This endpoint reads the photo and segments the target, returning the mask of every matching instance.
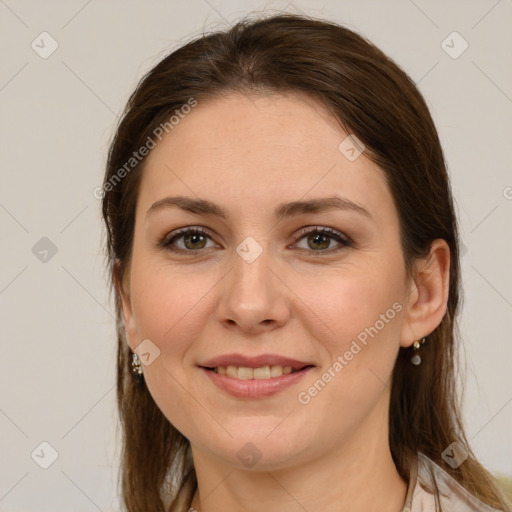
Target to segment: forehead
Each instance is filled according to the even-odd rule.
[[[219,202],[236,213],[264,210],[272,210],[277,203],[337,194],[363,204],[373,216],[381,216],[386,208],[393,214],[393,202],[382,171],[363,154],[354,160],[348,158],[339,148],[348,136],[334,119],[320,104],[296,95],[232,95],[201,102],[175,126],[151,152],[145,161],[138,202],[144,212],[156,201],[168,196],[179,195],[195,196]]]

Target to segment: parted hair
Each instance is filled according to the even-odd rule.
[[[441,238],[447,242],[451,252],[448,305],[444,317],[422,348],[421,366],[411,365],[411,349],[401,347],[393,370],[389,414],[389,441],[391,453],[399,474],[408,481],[408,454],[420,451],[442,467],[473,495],[496,509],[509,510],[507,502],[491,474],[479,463],[467,441],[462,420],[457,359],[459,339],[456,320],[461,300],[458,226],[444,156],[437,132],[426,104],[415,84],[398,65],[364,37],[339,24],[302,15],[282,14],[243,19],[227,29],[201,35],[173,51],[143,76],[129,99],[110,144],[104,180],[102,210],[106,231],[107,265],[117,313],[117,400],[122,436],[122,448],[119,478],[124,507],[129,512],[188,511],[197,483],[188,441],[168,420],[156,405],[144,382],[136,382],[130,372],[131,354],[124,333],[120,295],[131,256],[138,191],[145,160],[136,165],[112,186],[116,174],[162,123],[192,99],[199,102],[234,93],[255,93],[302,94],[327,108],[345,132],[353,134],[365,144],[365,154],[383,170],[399,216],[401,244],[408,277],[414,277],[415,261],[428,255],[432,241]],[[469,453],[467,460],[454,470],[443,461],[442,453],[455,439]]]

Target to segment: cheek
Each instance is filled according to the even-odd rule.
[[[347,401],[346,406],[355,406],[364,400],[363,396],[367,394],[372,395],[382,389],[382,384],[387,382],[394,366],[399,346],[401,323],[401,313],[403,306],[400,302],[403,292],[400,267],[389,264],[385,269],[369,266],[356,272],[353,268],[347,273],[325,281],[317,283],[318,291],[323,290],[323,301],[311,301],[315,314],[309,317],[316,326],[311,325],[307,328],[313,333],[321,329],[328,334],[319,339],[331,363],[332,371],[337,377],[335,386],[330,386],[332,395],[328,399]],[[326,324],[330,329],[321,328]],[[312,292],[310,287],[309,296]]]
[[[194,341],[200,339],[204,330],[205,306],[205,295],[218,279],[214,280],[203,272],[193,274],[178,270],[167,265],[142,259],[138,261],[134,258],[131,286],[133,309],[139,340],[149,339],[158,349],[159,356],[149,365],[143,368],[146,384],[156,404],[174,426],[181,432],[191,431],[190,416],[203,418],[204,412],[195,398],[201,394],[189,388],[189,374],[185,364],[193,363],[187,359],[187,354]]]
[[[171,356],[182,354],[191,339],[198,335],[201,330],[201,306],[205,301],[205,297],[218,280],[211,273],[203,272],[193,272],[191,267],[178,269],[164,263],[152,261],[148,258],[141,258],[137,261],[134,257],[131,279],[133,313],[138,335],[140,340],[148,338],[162,350]]]
[[[400,303],[401,291],[397,274],[372,271],[368,266],[365,272],[351,272],[342,277],[338,277],[317,283],[316,288],[311,287],[308,296],[323,289],[324,293],[322,301],[311,300],[311,305],[315,307],[314,315],[309,315],[310,323],[306,328],[312,333],[320,331],[326,332],[324,325],[329,325],[328,334],[317,339],[324,353],[322,373],[316,375],[302,386],[300,400],[303,404],[312,401],[308,405],[317,417],[328,417],[332,420],[326,427],[325,437],[332,439],[358,429],[366,417],[381,400],[390,387],[390,379],[398,352],[402,305]]]
[[[361,332],[377,323],[377,329],[384,331],[391,332],[390,325],[399,323],[391,321],[397,318],[397,310],[402,308],[392,306],[403,296],[403,289],[399,278],[400,270],[389,267],[385,269],[376,269],[369,266],[357,270],[352,269],[336,275],[326,276],[325,280],[317,281],[318,293],[322,292],[322,300],[311,302],[319,319],[330,327],[330,344],[334,347],[341,349]],[[384,320],[389,320],[383,329],[381,315],[385,316]],[[310,286],[308,296],[312,294]]]

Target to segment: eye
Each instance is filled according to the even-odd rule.
[[[206,248],[207,239],[211,240],[211,236],[203,228],[184,228],[167,236],[161,241],[160,245],[172,251],[179,252],[197,252]],[[177,247],[173,244],[180,240],[184,243],[181,247]]]
[[[319,256],[339,251],[352,246],[352,242],[337,231],[331,228],[314,227],[312,228],[304,228],[298,233],[299,241],[304,238],[307,244],[306,250],[313,247],[313,251],[307,251],[314,253]],[[333,240],[339,243],[338,247],[329,248]]]
[[[352,242],[346,237],[339,232],[331,228],[316,227],[306,227],[299,231],[297,240],[306,239],[307,247],[302,249],[319,256],[333,253],[352,246]],[[205,229],[198,227],[187,227],[165,236],[159,245],[174,252],[183,252],[187,253],[198,252],[212,247],[207,247],[208,240],[213,241],[211,236]],[[336,241],[339,245],[330,249],[331,241]]]

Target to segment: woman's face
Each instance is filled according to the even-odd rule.
[[[132,257],[122,304],[128,341],[133,350],[140,345],[146,386],[164,415],[192,444],[193,452],[228,464],[266,469],[295,465],[342,450],[361,450],[361,443],[387,443],[387,430],[390,378],[399,347],[411,344],[406,317],[409,290],[400,243],[398,215],[382,171],[366,158],[320,106],[293,96],[246,96],[235,94],[199,104],[148,154],[138,195]],[[272,378],[288,384],[269,392],[268,369],[257,370],[258,379],[237,379],[238,394],[221,386],[230,378],[204,369],[210,359],[232,354],[264,358],[245,365],[264,368],[269,354],[294,359],[314,368]],[[195,213],[164,200],[179,196],[216,205],[225,212],[225,219],[198,207]],[[300,203],[339,197],[338,207],[322,208],[300,207]],[[203,231],[173,237],[184,228]],[[252,376],[243,369],[240,376]]]

